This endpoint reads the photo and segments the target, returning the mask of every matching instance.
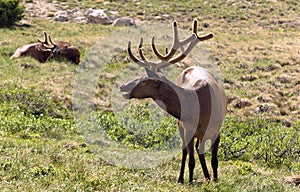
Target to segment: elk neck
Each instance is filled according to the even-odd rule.
[[[155,92],[151,98],[164,110],[171,115],[178,119],[182,118],[181,117],[181,106],[180,99],[178,95],[185,91],[181,88],[172,83],[173,82],[160,80],[159,81]]]
[[[206,117],[210,117],[211,100],[208,86],[203,86],[192,88],[183,88],[167,80],[159,80],[157,85],[156,90],[151,97],[159,106],[168,113],[176,118],[181,121],[188,122],[198,122],[199,118],[202,119]],[[202,111],[200,116],[200,108],[204,108],[206,112]]]

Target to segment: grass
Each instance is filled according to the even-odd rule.
[[[299,19],[300,5],[295,1],[258,1],[253,2],[243,1],[160,1],[152,0],[148,1],[108,1],[62,1],[71,8],[77,7],[82,10],[90,8],[104,8],[108,11],[118,11],[117,16],[129,16],[147,23],[160,22],[168,26],[175,17],[183,30],[188,32],[193,18],[198,17],[200,32],[214,32],[214,39],[204,43],[215,59],[221,71],[229,102],[229,113],[222,129],[222,136],[219,154],[220,162],[218,183],[205,181],[198,160],[196,161],[195,182],[188,186],[187,169],[185,175],[185,185],[176,184],[179,173],[181,154],[177,154],[169,160],[155,167],[145,168],[117,166],[112,162],[103,160],[103,155],[79,134],[82,128],[73,114],[74,102],[73,92],[77,82],[78,66],[65,62],[50,61],[42,64],[29,57],[14,60],[8,59],[19,46],[34,42],[38,38],[42,38],[42,32],[47,31],[54,40],[68,41],[77,46],[81,52],[82,66],[86,64],[84,60],[104,51],[94,44],[105,40],[121,28],[89,24],[59,23],[39,18],[33,18],[30,27],[18,26],[0,29],[0,174],[0,191],[7,191],[281,191],[298,191],[299,187],[284,182],[285,177],[298,174],[300,170],[299,158],[299,61]],[[126,120],[117,122],[118,114],[112,113],[113,102],[110,100],[123,69],[133,68],[123,59],[127,56],[124,50],[117,50],[98,76],[96,84],[95,99],[91,108],[98,115],[95,122],[89,121],[93,126],[101,124],[110,137],[131,149],[143,150],[148,147],[158,145],[172,134],[176,123],[168,118],[152,127],[149,111],[132,108]],[[131,118],[139,120],[137,126],[146,125],[142,131],[135,129],[137,135],[132,135],[127,126],[133,122]],[[234,104],[242,99],[250,100],[251,106],[239,108]],[[147,105],[148,101],[139,103]],[[211,161],[208,154],[207,162]]]
[[[179,156],[171,161],[154,169],[144,169],[140,170],[114,166],[106,163],[101,160],[101,155],[91,153],[86,146],[72,140],[65,140],[61,141],[45,139],[22,139],[12,136],[6,136],[1,138],[1,152],[6,154],[6,156],[1,156],[1,191],[12,190],[33,191],[37,190],[56,191],[129,191],[234,191],[296,191],[298,188],[287,184],[283,184],[283,177],[288,175],[286,172],[279,169],[274,169],[264,168],[255,164],[238,161],[222,161],[220,165],[220,180],[217,184],[215,183],[204,182],[201,170],[198,165],[195,171],[195,176],[196,182],[192,185],[180,185],[175,183],[179,168]]]

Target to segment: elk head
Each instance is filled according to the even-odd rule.
[[[48,33],[44,32],[44,36],[45,40],[42,42],[41,40],[37,39],[40,44],[38,48],[41,51],[49,51],[52,53],[51,57],[54,57],[59,60],[64,59],[65,59],[72,62],[76,64],[79,64],[80,60],[80,51],[75,47],[70,44],[71,43],[61,41],[57,42],[53,42],[50,35],[49,35],[47,39],[47,34]],[[49,38],[49,42],[48,40]]]

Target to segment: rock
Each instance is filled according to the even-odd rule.
[[[48,12],[47,13],[47,17],[54,17],[55,15],[55,13],[51,11],[50,11]]]
[[[54,21],[62,22],[66,22],[69,21],[68,17],[67,17],[63,15],[59,15],[54,17]]]
[[[80,16],[73,19],[78,23],[86,23],[86,17],[82,16]]]
[[[69,17],[68,12],[64,11],[59,11],[55,13],[54,16],[54,21],[62,22],[66,22],[69,21]]]
[[[113,21],[105,12],[103,9],[96,9],[98,10],[93,9],[89,9],[87,12],[87,23],[95,23],[104,25],[111,24]]]
[[[84,15],[80,10],[74,9],[72,13],[73,17],[80,17]]]
[[[160,20],[158,21],[163,20],[165,19],[160,16],[155,16],[154,19],[156,20]]]
[[[119,18],[115,20],[112,24],[114,26],[132,26],[136,27],[135,21],[133,19],[129,18]]]

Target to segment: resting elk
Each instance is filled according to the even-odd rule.
[[[211,163],[213,171],[213,177],[214,181],[218,181],[218,158],[217,156],[220,139],[220,129],[226,113],[226,98],[225,93],[222,87],[208,70],[198,66],[193,66],[186,69],[178,76],[175,84],[171,81],[163,74],[162,69],[183,60],[190,52],[198,42],[207,40],[213,37],[212,33],[202,36],[197,36],[197,20],[193,20],[193,33],[184,40],[179,40],[178,35],[177,24],[175,20],[173,23],[173,30],[174,36],[172,48],[164,55],[159,52],[154,44],[155,37],[152,38],[151,46],[154,54],[159,60],[155,63],[145,58],[142,47],[143,41],[142,37],[139,45],[138,50],[141,59],[138,59],[131,50],[131,43],[129,40],[127,52],[130,58],[139,65],[145,68],[147,76],[130,81],[122,85],[119,89],[124,93],[123,97],[127,99],[135,98],[139,99],[150,98],[156,102],[161,108],[171,115],[178,119],[179,131],[183,142],[182,153],[181,168],[178,183],[184,183],[184,172],[187,155],[189,155],[188,167],[189,169],[189,182],[193,183],[193,174],[195,166],[194,149],[194,139],[197,139],[195,147],[201,164],[205,179],[210,181],[210,175],[207,168],[204,153],[206,146],[211,142],[210,148],[212,153]]]
[[[42,63],[47,61],[53,58],[58,59],[58,60],[65,59],[72,62],[76,64],[80,64],[80,51],[75,47],[70,44],[71,43],[61,41],[55,42],[52,41],[50,35],[48,38],[46,32],[44,32],[44,41],[42,41],[38,39],[38,41],[39,42],[26,45],[19,47],[16,51],[11,57],[12,58],[17,58],[21,56],[30,56]],[[49,42],[48,40],[49,37]]]

